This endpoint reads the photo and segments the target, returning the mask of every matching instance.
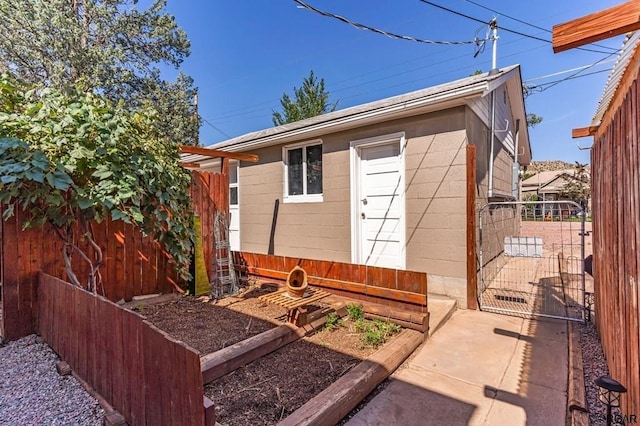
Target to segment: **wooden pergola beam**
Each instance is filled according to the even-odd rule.
[[[599,128],[599,126],[587,126],[589,127],[585,127],[572,129],[572,138],[578,138],[587,137],[595,135],[595,134]]]
[[[189,168],[198,168],[200,167],[200,163],[194,162],[181,162],[179,163],[182,167]]]
[[[584,16],[571,21],[556,25],[552,28],[552,41],[554,54],[556,53],[640,29],[640,1],[636,0],[631,0],[619,5]]]
[[[254,163],[258,162],[259,158],[257,155],[240,153],[228,152],[215,149],[198,147],[188,146],[180,146],[180,152],[182,153],[193,154],[206,156],[212,158],[225,158],[249,162]]]

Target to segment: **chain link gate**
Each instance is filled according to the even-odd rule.
[[[482,207],[479,212],[479,260],[478,299],[481,310],[517,315],[547,317],[583,321],[585,314],[585,274],[584,270],[585,248],[585,215],[580,205],[570,201],[545,201],[541,202],[491,202]]]

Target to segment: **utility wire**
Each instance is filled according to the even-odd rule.
[[[599,70],[584,74],[570,76],[566,78],[553,81],[544,83],[541,83],[533,87],[537,87],[551,85],[555,85],[561,82],[575,79],[589,76],[603,73],[611,71],[608,68],[603,70]]]
[[[314,12],[323,16],[333,18],[350,25],[358,29],[371,31],[393,39],[397,39],[411,41],[428,44],[441,45],[460,45],[477,44],[478,40],[468,41],[437,41],[417,38],[410,36],[401,35],[379,29],[366,25],[352,21],[342,16],[323,11],[307,4],[301,0],[292,0],[303,8]]]
[[[582,72],[595,66],[604,61],[617,53],[611,53],[611,54],[594,63],[587,67],[582,69],[571,75],[563,79],[558,80],[553,82],[546,83],[531,87],[529,87],[530,91],[532,89],[536,90],[536,93],[540,93],[545,91],[561,83],[575,78],[581,74]],[[593,74],[598,72],[596,72],[593,73],[585,74],[582,75],[584,76]],[[601,70],[600,72],[610,71],[608,70]],[[540,86],[546,86],[541,88]]]
[[[526,84],[533,81],[545,79],[551,77],[553,77],[571,72],[580,70],[584,70],[592,67],[595,64],[589,64],[573,68],[555,72],[553,73],[540,76],[531,78],[522,82]],[[600,63],[603,64],[613,62],[615,62],[615,59],[613,59]],[[608,71],[607,69],[603,71]]]
[[[493,9],[471,0],[464,0],[476,6],[483,8],[496,14],[529,26],[548,33],[551,33],[551,30],[530,23],[508,15]],[[613,51],[617,51],[617,49],[607,46],[592,43],[592,45],[598,47],[608,49]],[[587,50],[589,49],[579,48],[581,50]]]
[[[444,60],[435,62],[431,61],[426,65],[408,69],[404,65],[411,62],[428,58],[433,59],[435,55],[431,54],[401,62],[361,74],[343,79],[332,83],[338,87],[331,90],[331,94],[339,93],[357,87],[396,77],[396,76],[428,68],[467,57],[468,53],[460,55],[444,59]],[[245,115],[261,111],[271,111],[281,98],[267,100],[233,110],[230,110],[216,114],[206,116],[207,119],[215,121],[225,120],[229,118]],[[398,67],[403,66],[403,71],[372,80],[367,81],[341,87],[340,84],[344,83],[386,70]],[[538,47],[519,51],[505,57],[517,56],[518,54],[527,53],[534,49],[543,48],[543,45]],[[515,43],[522,39],[515,39],[502,44],[507,45]],[[478,67],[479,64],[468,68]],[[455,68],[448,71],[455,71]]]
[[[226,133],[216,126],[204,118],[202,118],[203,122],[207,124],[214,129],[224,136],[229,139],[232,137]]]
[[[426,4],[440,9],[459,16],[484,24],[488,24],[488,22],[482,20],[471,16],[440,5],[427,0],[417,0]],[[518,35],[536,40],[541,41],[552,44],[551,40],[546,39],[528,34],[507,28],[501,25],[500,24],[499,28],[505,31]],[[611,52],[606,52],[593,49],[582,48],[580,49],[592,52],[605,54],[609,54]]]
[[[558,84],[564,82],[575,79],[580,78],[586,77],[610,71],[605,69],[605,70],[594,71],[589,73],[571,76],[564,79],[557,80],[532,86],[524,86],[525,91],[524,96],[525,98],[529,96],[544,92],[545,90]]]

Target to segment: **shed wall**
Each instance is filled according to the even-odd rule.
[[[240,219],[243,251],[267,253],[276,198],[280,200],[275,235],[275,254],[279,255],[345,262],[351,262],[351,242],[350,141],[401,132],[405,132],[406,142],[405,160],[406,204],[407,269],[428,273],[434,284],[430,291],[449,294],[464,302],[466,295],[466,188],[466,158],[465,107],[459,107],[443,111],[327,135],[321,138],[323,146],[323,201],[315,203],[283,203],[284,168],[282,160],[282,145],[252,151],[261,158],[257,164],[242,164],[240,171]],[[446,287],[456,287],[455,291],[449,291]]]

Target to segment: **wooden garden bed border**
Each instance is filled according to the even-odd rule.
[[[361,362],[355,367],[278,424],[280,426],[315,425],[336,424],[350,412],[372,391],[401,365],[425,340],[425,333],[410,329],[405,329],[382,348]],[[289,323],[264,332],[220,350],[201,357],[203,381],[205,385],[238,369],[309,334],[322,327],[326,322],[328,310],[324,309],[309,325],[297,328]],[[337,311],[340,316],[346,315],[346,308],[342,307]]]
[[[330,424],[336,424],[350,412],[373,390],[404,362],[424,340],[424,334],[414,330],[406,329],[383,347],[355,367],[278,424],[278,426],[320,426]]]
[[[204,386],[233,371],[310,334],[324,326],[327,319],[326,315],[330,310],[321,310],[319,316],[303,327],[296,327],[291,324],[285,324],[261,333],[222,349],[203,356],[200,360]],[[344,315],[346,311],[338,314]]]

